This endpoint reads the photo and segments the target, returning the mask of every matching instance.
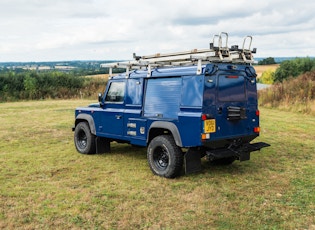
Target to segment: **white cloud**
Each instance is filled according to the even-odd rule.
[[[91,59],[130,59],[133,52],[144,54],[208,47],[213,35],[223,31],[229,32],[229,39],[230,45],[241,42],[244,35],[254,35],[253,46],[258,48],[258,56],[315,56],[315,17],[313,11],[315,7],[315,2],[304,0],[295,1],[291,0],[263,1],[244,0],[232,1],[174,0],[170,1],[138,0],[129,1],[119,0],[22,0],[0,0],[0,61],[37,61]]]

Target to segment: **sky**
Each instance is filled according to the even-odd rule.
[[[0,0],[0,62],[27,62],[85,60],[132,60],[132,54],[145,55],[189,50],[209,47],[214,35],[225,32],[229,34],[228,40],[229,46],[238,44],[242,46],[244,36],[253,35],[252,48],[257,48],[256,57],[298,57],[315,56],[315,1],[304,0],[179,0],[37,0]]]

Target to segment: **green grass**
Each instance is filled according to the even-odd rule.
[[[9,103],[0,104],[0,229],[142,229],[315,229],[315,132],[315,116],[261,108],[261,137],[256,141],[264,141],[273,145],[259,152],[253,153],[250,161],[240,163],[236,162],[230,166],[212,166],[203,161],[203,172],[174,179],[165,179],[153,175],[147,165],[145,148],[134,148],[124,144],[112,144],[112,152],[108,154],[87,156],[77,153],[73,144],[73,135],[71,128],[74,120],[73,109],[77,106],[85,105],[91,102],[86,100],[53,100]]]

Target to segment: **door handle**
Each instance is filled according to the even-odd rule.
[[[120,115],[115,115],[116,119],[121,119],[122,116]]]

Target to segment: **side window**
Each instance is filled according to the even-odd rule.
[[[125,89],[125,82],[111,82],[110,86],[105,99],[105,102],[112,102],[117,103],[122,102],[124,101]]]
[[[126,105],[135,105],[140,106],[142,103],[142,95],[143,83],[143,79],[128,79],[127,84],[127,94],[126,101]]]
[[[178,117],[179,107],[181,95],[181,88],[182,82],[180,77],[174,77],[172,78],[168,78],[148,79],[147,84],[145,101],[144,110],[144,117],[176,118]]]

